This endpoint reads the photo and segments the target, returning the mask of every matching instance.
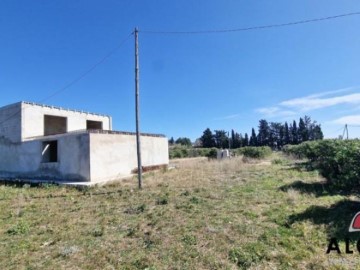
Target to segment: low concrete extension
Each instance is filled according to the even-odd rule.
[[[111,180],[131,174],[137,168],[136,139],[135,134],[118,132],[120,133],[104,134],[90,133],[90,173],[92,181],[104,181]],[[142,165],[145,167],[150,166],[155,166],[168,165],[169,161],[168,146],[168,141],[166,137],[158,135],[152,135],[149,134],[141,136]]]

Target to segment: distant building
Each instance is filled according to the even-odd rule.
[[[217,158],[218,160],[222,159],[226,159],[230,158],[230,153],[228,149],[217,149]]]
[[[110,116],[103,115],[27,102],[20,102],[0,108],[0,178],[7,179],[26,179],[99,182],[118,179],[131,174],[137,169],[136,140],[135,133],[115,131],[112,130],[112,120]],[[144,169],[168,166],[168,142],[166,136],[153,134],[141,134],[142,165]]]

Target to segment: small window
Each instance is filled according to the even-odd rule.
[[[58,162],[58,142],[56,141],[47,141],[42,143],[42,162],[45,163],[51,163]]]
[[[100,121],[95,121],[87,120],[87,130],[102,130],[102,122]]]

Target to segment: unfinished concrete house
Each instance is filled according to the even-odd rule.
[[[135,133],[127,132],[112,131],[112,120],[109,116],[97,114],[26,102],[20,102],[0,108],[0,179],[26,179],[83,182],[101,182],[118,179],[129,175],[137,169],[136,143]],[[156,168],[168,165],[168,144],[166,136],[153,134],[141,134],[142,164],[144,168]]]

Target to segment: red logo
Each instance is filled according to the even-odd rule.
[[[358,212],[354,217],[352,220],[352,221],[349,228],[349,232],[355,232],[360,231],[360,212]]]

